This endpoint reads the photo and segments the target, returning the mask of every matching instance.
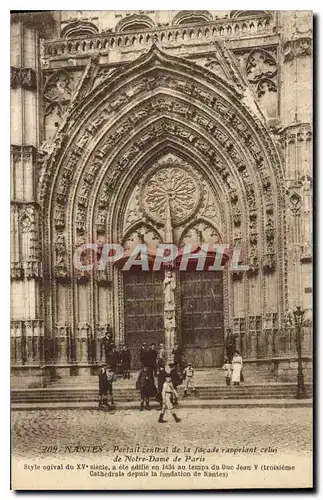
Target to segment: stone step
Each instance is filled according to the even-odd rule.
[[[203,395],[203,400],[214,401],[223,402],[221,401],[240,400],[246,400],[251,401],[257,399],[268,400],[277,399],[275,400],[288,399],[295,399],[295,393],[288,395],[279,395],[273,394],[252,396],[238,395],[233,395],[220,398],[215,398],[212,396]],[[63,403],[68,402],[77,404],[82,402],[97,403],[98,401],[98,396],[94,396],[92,397],[80,399],[81,398],[72,399],[74,398],[64,399],[38,399],[38,398],[29,400],[25,399],[18,399],[13,401],[12,404],[24,403],[39,404]],[[136,402],[140,402],[140,397],[135,398],[114,398],[115,403]],[[187,401],[191,401],[190,397],[185,399],[180,399],[180,402]],[[201,398],[196,398],[197,401],[201,400]],[[151,402],[155,402],[152,399]]]
[[[205,386],[197,387],[199,398],[219,400],[228,399],[269,399],[294,398],[296,393],[296,384],[270,384],[268,385],[230,387],[224,386]],[[86,389],[56,388],[37,389],[13,390],[11,394],[11,399],[13,403],[18,402],[35,402],[75,401],[97,401],[98,397],[98,391],[96,387]],[[114,399],[117,401],[135,401],[139,399],[139,392],[134,388],[122,388],[114,387]],[[307,397],[311,397],[312,389],[311,384],[306,384]],[[179,396],[183,400],[183,387],[179,387]],[[191,399],[194,397],[189,394],[187,399]]]
[[[198,394],[222,395],[235,393],[240,394],[252,395],[259,394],[267,394],[272,393],[279,394],[292,393],[296,390],[296,386],[289,388],[272,388],[255,390],[237,389],[220,390],[216,389],[207,389],[197,388]],[[97,388],[92,390],[84,391],[48,391],[44,393],[40,392],[13,391],[12,395],[14,398],[19,396],[28,397],[38,397],[42,398],[50,396],[57,397],[63,396],[66,397],[74,397],[72,396],[83,397],[98,393]],[[128,396],[132,396],[140,392],[134,389],[125,391],[117,390],[113,391],[115,395],[121,397]],[[184,391],[180,389],[178,392],[181,396]]]
[[[312,407],[312,399],[304,399],[300,400],[296,399],[247,399],[217,400],[186,400],[180,401],[179,411],[186,408],[245,408],[285,408],[308,407]],[[88,410],[98,409],[98,403],[97,402],[79,402],[48,402],[34,403],[30,402],[24,403],[13,403],[11,407],[12,411],[25,411],[39,409],[55,410],[60,409],[72,409],[79,408],[84,410]],[[138,401],[134,402],[121,402],[116,405],[116,410],[129,410],[131,409],[138,410]],[[158,405],[152,401],[151,408],[154,412],[158,409]]]

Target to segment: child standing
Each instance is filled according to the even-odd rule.
[[[232,368],[231,364],[228,359],[226,359],[224,364],[222,368],[224,371],[225,369],[225,375],[226,385],[229,386],[230,386],[231,382]]]
[[[185,396],[186,398],[188,389],[191,387],[192,390],[194,395],[197,396],[197,394],[194,381],[194,369],[191,362],[187,364],[189,365],[185,368],[183,373],[185,382],[184,391],[184,398]]]
[[[112,409],[116,408],[115,407],[113,396],[113,383],[115,379],[115,374],[111,366],[108,366],[108,368],[106,372],[107,381],[107,385],[106,398],[107,406],[109,406],[108,399],[109,395],[110,396],[111,408]]]
[[[166,422],[163,417],[167,409],[170,411],[174,419],[177,423],[181,421],[181,419],[177,417],[176,412],[175,414],[174,407],[172,401],[172,397],[178,399],[178,395],[176,390],[175,390],[171,381],[171,378],[169,374],[167,374],[166,379],[163,386],[162,395],[162,411],[160,414],[158,421],[160,423]]]

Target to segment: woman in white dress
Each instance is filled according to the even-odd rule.
[[[232,361],[232,378],[231,378],[233,385],[239,385],[240,383],[241,378],[241,374],[243,363],[242,358],[239,351],[237,350],[236,350],[233,356]]]

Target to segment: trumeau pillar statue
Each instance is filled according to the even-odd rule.
[[[170,269],[165,269],[165,278],[163,283],[164,297],[164,319],[165,341],[165,346],[167,353],[167,362],[169,363],[173,361],[172,351],[176,340],[176,308],[175,297],[176,281],[175,272]],[[165,242],[169,243],[173,243],[173,234],[170,202],[168,194],[166,200],[165,223]]]

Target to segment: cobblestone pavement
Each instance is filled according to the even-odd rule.
[[[157,421],[159,413],[155,410],[141,412],[134,410],[119,410],[112,413],[95,410],[50,410],[16,411],[12,412],[12,446],[14,455],[28,457],[45,455],[44,446],[57,446],[60,451],[66,446],[100,446],[110,451],[114,445],[123,446],[158,446],[162,447],[177,445],[197,446],[242,447],[264,446],[278,447],[278,452],[302,454],[311,452],[311,432],[312,412],[311,408],[291,408],[221,409],[179,408],[177,413],[183,421],[175,423],[170,414],[166,414],[167,424],[159,424]],[[56,459],[60,453],[55,453]]]

